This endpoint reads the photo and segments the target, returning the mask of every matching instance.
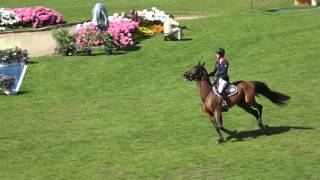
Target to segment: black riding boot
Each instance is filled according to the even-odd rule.
[[[223,101],[222,104],[222,110],[223,112],[227,112],[229,107],[229,103],[230,105],[228,97],[225,91],[224,91],[220,94],[221,96]]]

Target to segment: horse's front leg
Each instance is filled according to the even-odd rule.
[[[218,140],[217,143],[220,144],[224,142],[224,139],[216,122],[216,120],[214,116],[210,116],[209,114],[209,118],[211,122],[216,130],[219,137],[218,136]]]
[[[218,128],[225,132],[226,133],[230,135],[233,135],[237,133],[237,131],[236,130],[228,129],[224,128],[223,123],[222,112],[218,110],[216,110],[215,113],[215,118],[217,122]]]

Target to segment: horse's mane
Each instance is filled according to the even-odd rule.
[[[205,67],[204,68],[204,64],[199,64],[198,63],[197,68],[202,70],[204,73],[205,77],[208,82],[211,87],[212,85],[212,84],[209,77],[208,73]]]

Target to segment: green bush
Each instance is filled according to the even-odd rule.
[[[57,43],[57,47],[58,53],[64,54],[67,53],[67,54],[72,53],[76,50],[76,45],[74,39],[74,35],[68,32],[70,31],[63,29],[58,29],[60,30],[55,30],[53,33],[53,37],[56,41]]]

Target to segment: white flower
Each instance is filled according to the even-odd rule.
[[[119,14],[118,13],[114,13],[113,16],[114,17],[119,17]]]
[[[138,11],[138,16],[139,16],[147,20],[152,21],[159,21],[164,22],[166,18],[166,13],[165,15],[164,11],[161,11],[155,7],[152,7],[150,12],[145,9],[141,11]]]
[[[16,17],[14,12],[12,11],[1,9],[0,10],[0,25],[5,26],[11,26],[19,22],[21,20],[17,17]],[[1,29],[3,29],[2,27]]]
[[[83,25],[81,24],[77,24],[76,27],[76,29],[82,29],[83,27]]]

